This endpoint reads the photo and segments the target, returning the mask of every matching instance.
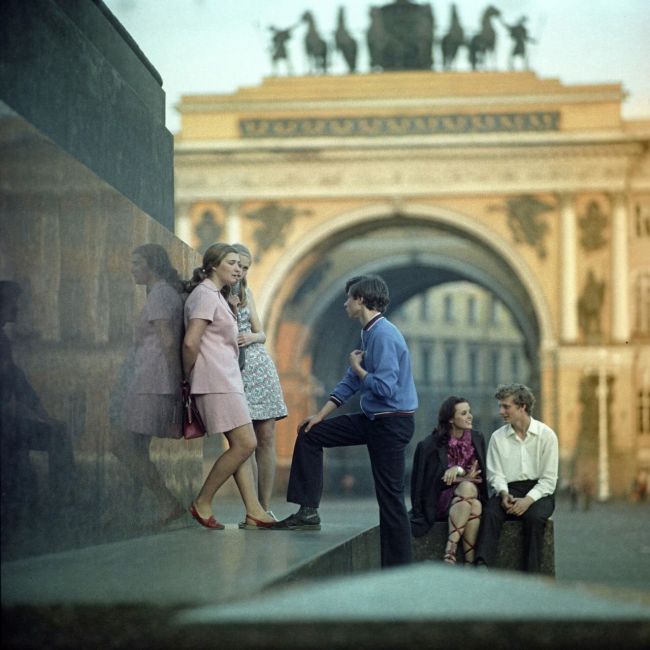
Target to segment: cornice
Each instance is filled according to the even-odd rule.
[[[187,153],[250,152],[254,151],[274,153],[286,151],[374,150],[407,148],[411,151],[425,149],[499,148],[510,147],[514,149],[524,147],[552,148],[574,145],[584,147],[598,145],[612,147],[624,145],[641,147],[650,145],[650,130],[640,132],[623,132],[619,130],[571,132],[461,134],[453,135],[429,135],[389,137],[322,138],[262,139],[221,140],[215,139],[185,140],[181,137],[176,139],[174,148],[177,155],[183,155]]]
[[[619,89],[585,93],[529,94],[512,94],[479,96],[415,97],[404,98],[390,97],[362,99],[308,100],[279,101],[270,99],[260,100],[238,100],[224,101],[212,100],[194,101],[187,96],[173,107],[181,114],[200,113],[245,113],[266,114],[291,112],[302,113],[321,113],[325,111],[356,111],[360,110],[431,109],[488,106],[528,106],[532,105],[563,106],[570,104],[584,104],[620,102],[623,96]]]
[[[293,160],[269,160],[267,164],[260,160],[223,161],[222,165],[206,159],[202,164],[179,164],[176,169],[176,200],[285,200],[327,198],[457,196],[466,195],[490,195],[516,193],[597,191],[624,192],[629,188],[629,159],[624,156],[565,156],[553,158],[546,156],[521,156],[513,160],[512,156],[486,156],[478,158],[433,156],[429,158],[405,156],[377,159],[366,156],[346,159]]]

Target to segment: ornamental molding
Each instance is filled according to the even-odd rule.
[[[462,113],[418,115],[410,115],[294,118],[271,119],[265,118],[239,120],[239,129],[241,138],[279,138],[332,137],[394,137],[449,134],[558,131],[560,127],[561,115],[559,111],[534,111],[534,112]]]
[[[206,158],[200,161],[176,161],[176,200],[288,200],[319,197],[414,196],[556,192],[626,192],[629,173],[628,157],[612,155],[611,149],[607,151],[610,155],[557,156],[542,155],[542,151],[510,156],[483,155],[472,158],[456,155],[404,155],[379,158],[370,155],[297,157],[289,156],[263,157],[254,156],[218,161],[214,158]]]
[[[378,136],[374,137],[357,136],[353,138],[337,136],[281,139],[275,138],[225,139],[189,139],[177,138],[174,148],[177,157],[195,154],[228,155],[235,153],[265,153],[275,155],[283,151],[299,152],[304,151],[313,152],[338,151],[343,152],[385,149],[391,151],[408,148],[408,151],[427,149],[449,150],[476,148],[519,149],[523,147],[547,148],[554,150],[576,147],[588,149],[602,147],[630,155],[638,155],[650,147],[650,133],[645,136],[614,131],[596,133],[551,131],[533,132],[506,132],[497,133],[464,133],[429,135]]]
[[[250,113],[265,114],[291,111],[310,112],[375,109],[412,109],[457,107],[461,104],[467,106],[541,105],[558,105],[589,104],[605,102],[621,102],[621,93],[617,90],[610,91],[587,93],[566,93],[493,95],[489,96],[464,96],[459,100],[459,96],[402,98],[396,97],[360,99],[340,99],[326,100],[322,99],[283,101],[274,100],[224,101],[205,99],[198,101],[186,96],[174,106],[180,114],[203,113]]]

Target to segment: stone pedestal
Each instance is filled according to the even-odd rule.
[[[495,568],[498,569],[523,571],[523,529],[521,521],[506,521],[502,529]],[[413,553],[414,561],[442,561],[448,534],[447,522],[440,521],[435,523],[426,535],[413,539]],[[543,574],[555,576],[554,528],[553,521],[548,520],[545,533],[543,558],[541,570]],[[461,544],[459,544],[457,556],[460,562],[463,558]]]

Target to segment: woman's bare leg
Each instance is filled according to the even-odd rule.
[[[259,500],[263,508],[267,511],[269,511],[275,477],[276,465],[275,434],[275,419],[268,419],[253,422],[254,427],[257,440],[257,445],[255,456],[257,467],[257,476],[258,494]]]
[[[477,490],[474,484],[468,481],[463,481],[456,487],[449,512],[448,521],[448,539],[444,558],[446,562],[453,564],[456,562],[456,551],[457,545],[463,535],[472,510],[472,503],[477,495]]]
[[[470,502],[472,508],[463,533],[463,545],[465,564],[473,564],[475,557],[475,547],[480,525],[480,519],[482,512],[482,504],[478,498],[474,498]]]
[[[217,491],[226,481],[229,477],[234,475],[237,471],[254,452],[256,444],[254,431],[251,423],[247,423],[225,434],[228,440],[229,446],[215,462],[194,502],[196,509],[201,517],[206,518],[212,515],[212,501]]]
[[[253,472],[252,457],[237,469],[234,475],[235,480],[245,506],[246,514],[264,522],[272,522],[275,520],[268,515],[258,499],[256,486]]]

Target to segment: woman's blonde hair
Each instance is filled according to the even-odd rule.
[[[239,298],[240,296],[240,307],[245,307],[248,301],[247,284],[247,279],[243,278],[239,283],[240,287]],[[232,245],[237,251],[241,255],[248,257],[251,264],[252,264],[252,255],[249,249],[244,245],[240,243],[236,243]]]

